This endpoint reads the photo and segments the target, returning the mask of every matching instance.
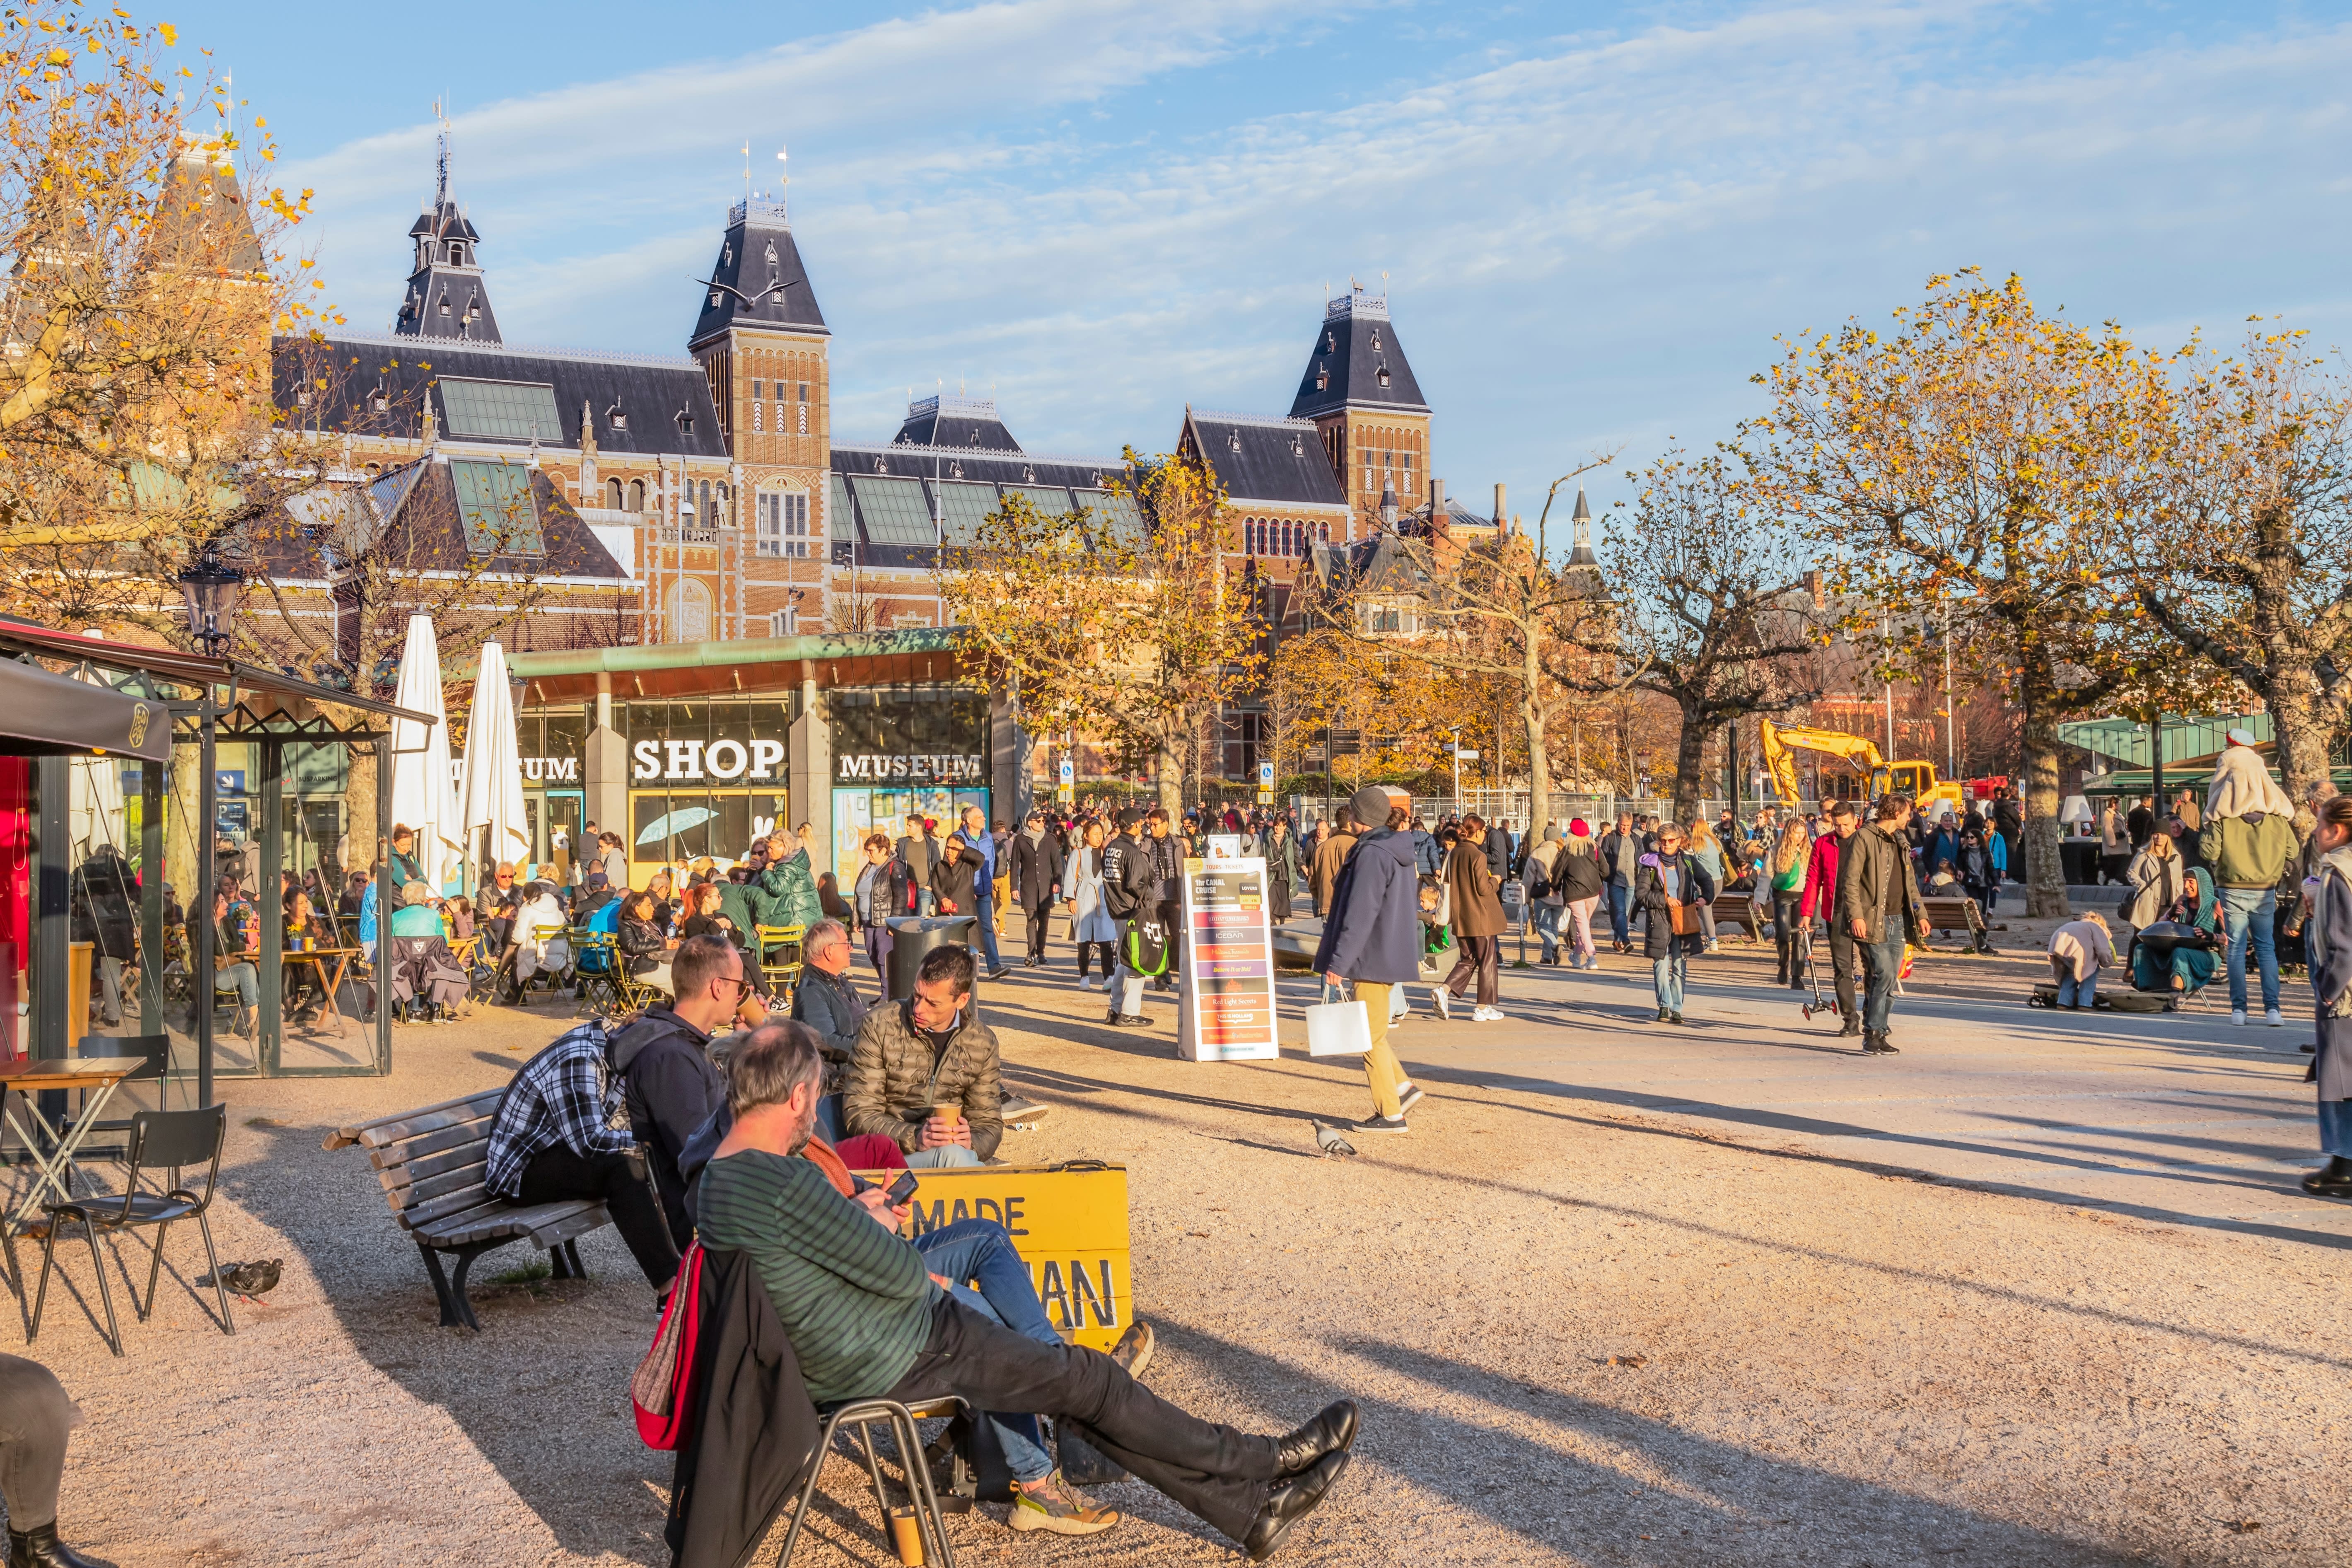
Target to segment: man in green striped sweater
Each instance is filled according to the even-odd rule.
[[[953,1394],[979,1411],[1033,1411],[1062,1419],[1104,1454],[1239,1543],[1254,1562],[1270,1556],[1294,1524],[1318,1505],[1346,1468],[1359,1418],[1354,1402],[1339,1400],[1284,1437],[1259,1436],[1201,1420],[1149,1393],[1109,1356],[1086,1348],[1034,1342],[958,1302],[931,1279],[921,1254],[894,1233],[888,1215],[843,1196],[814,1163],[793,1157],[814,1130],[822,1059],[797,1030],[743,1044],[728,1060],[730,1131],[702,1175],[697,1213],[705,1247],[745,1252],[760,1270],[813,1400],[821,1405],[871,1396],[913,1404]]]

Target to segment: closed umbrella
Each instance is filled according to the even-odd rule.
[[[412,615],[399,669],[394,702],[399,707],[433,715],[430,725],[409,720],[393,721],[392,809],[394,821],[415,830],[417,857],[436,893],[462,852],[462,830],[453,793],[450,749],[439,672],[437,641],[429,616]]]
[[[501,645],[492,640],[483,646],[470,708],[463,765],[461,822],[468,847],[478,832],[487,832],[484,858],[492,863],[527,860],[530,847],[520,768],[517,721]]]

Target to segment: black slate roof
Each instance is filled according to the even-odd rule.
[[[362,540],[403,571],[478,571],[538,578],[562,577],[630,581],[630,576],[541,471],[516,464],[460,458],[447,460],[426,458],[393,469],[364,486],[336,487],[293,499],[284,514],[259,531],[248,547],[258,569],[278,579],[331,578],[339,568],[337,554],[355,548]],[[537,551],[506,548],[485,557],[470,550],[456,467],[469,463],[510,468],[517,485],[527,484],[530,505],[528,518],[518,504],[488,534],[499,547],[520,545],[536,534]]]
[[[929,447],[985,449],[1018,453],[1023,449],[999,416],[994,400],[940,395],[913,402],[893,442]]]
[[[602,453],[725,458],[729,455],[702,368],[691,359],[519,347],[468,342],[345,332],[316,343],[306,338],[281,338],[275,346],[278,405],[303,428],[415,439],[421,434],[422,405],[430,396],[439,431],[451,439],[529,447],[529,432],[507,437],[453,431],[439,381],[444,377],[551,387],[558,428],[538,435],[542,447],[579,447],[584,407]]]
[[[1365,295],[1359,289],[1330,301],[1290,410],[1291,416],[1312,418],[1349,407],[1424,413],[1429,412],[1389,317],[1386,298]]]
[[[1257,503],[1346,509],[1348,500],[1315,426],[1303,420],[1199,411],[1187,408],[1181,449],[1188,456],[1206,463],[1234,506]]]
[[[415,265],[392,330],[399,335],[455,338],[497,344],[502,341],[478,263],[478,235],[457,202],[446,195],[445,163],[443,188],[412,226],[408,236],[415,243]]]
[[[688,341],[692,347],[734,326],[782,328],[829,335],[781,203],[749,201],[731,207],[720,253],[704,284],[698,317]]]

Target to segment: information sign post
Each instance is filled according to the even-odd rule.
[[[1278,1058],[1274,960],[1265,896],[1266,865],[1263,858],[1186,859],[1182,886],[1182,972],[1179,1015],[1179,1053],[1193,1061],[1265,1060]]]

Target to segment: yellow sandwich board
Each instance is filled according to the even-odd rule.
[[[911,1237],[970,1217],[994,1220],[1004,1226],[1030,1272],[1049,1321],[1071,1342],[1108,1352],[1133,1319],[1127,1171],[1123,1165],[1082,1160],[1051,1167],[995,1166],[915,1171],[918,1185],[906,1231]],[[886,1185],[896,1173],[867,1173]]]

